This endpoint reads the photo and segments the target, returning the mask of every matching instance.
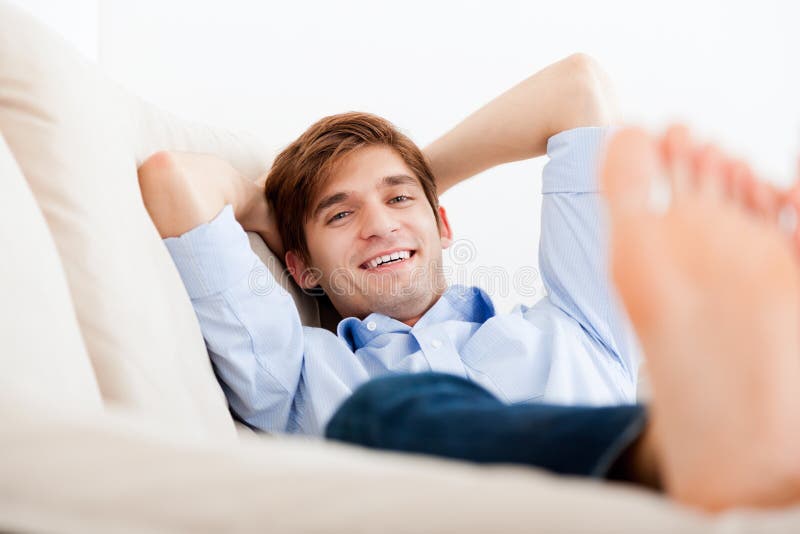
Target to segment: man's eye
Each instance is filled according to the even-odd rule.
[[[334,222],[342,219],[349,215],[351,213],[348,211],[345,211],[334,214],[329,220],[329,222]]]
[[[388,202],[392,203],[403,202],[411,199],[409,198],[412,198],[406,195],[400,195],[395,197],[394,197]]]

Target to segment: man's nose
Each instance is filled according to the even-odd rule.
[[[367,239],[375,237],[386,237],[399,228],[398,222],[391,209],[381,205],[382,206],[373,206],[365,209],[364,218],[361,230],[362,238]]]

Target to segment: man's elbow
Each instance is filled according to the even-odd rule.
[[[168,151],[159,151],[147,158],[138,169],[138,178],[143,202],[161,237],[169,237],[179,235],[188,229],[195,221],[187,219],[197,211],[194,207],[194,195],[176,154]]]
[[[177,160],[176,154],[169,151],[163,150],[150,155],[139,167],[137,171],[140,185],[144,190],[145,187],[151,188],[169,180],[179,173],[179,166]]]
[[[562,104],[558,127],[560,131],[585,126],[607,126],[618,122],[618,108],[611,82],[607,74],[593,57],[583,53],[575,53],[559,62],[563,81]]]

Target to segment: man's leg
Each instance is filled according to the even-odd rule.
[[[357,390],[340,408],[326,428],[326,437],[380,449],[429,454],[483,463],[517,463],[535,466],[568,475],[611,477],[622,474],[624,453],[639,437],[645,424],[645,409],[638,405],[601,408],[526,404],[506,405],[479,386],[461,378],[442,374],[426,373],[385,377],[371,381]]]
[[[800,382],[800,266],[795,245],[779,227],[774,195],[747,176],[751,173],[713,148],[695,148],[684,131],[674,129],[658,144],[642,131],[623,130],[611,140],[601,175],[608,199],[612,239],[611,263],[614,280],[644,348],[653,389],[652,427],[659,454],[660,474],[667,492],[678,500],[714,511],[735,506],[776,506],[800,501],[800,398],[797,393]],[[673,198],[665,211],[650,209],[651,181],[660,176],[668,176]]]

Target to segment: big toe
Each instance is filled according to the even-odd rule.
[[[654,141],[648,133],[638,128],[626,128],[619,131],[609,140],[600,173],[601,186],[607,199],[611,220],[623,220],[644,215],[649,210],[651,197],[651,188],[656,177],[660,175],[660,164]]]

